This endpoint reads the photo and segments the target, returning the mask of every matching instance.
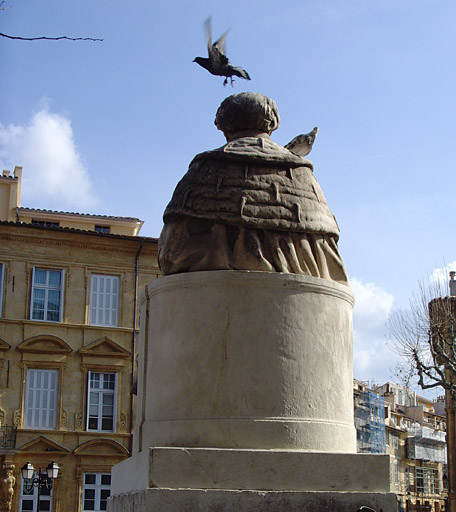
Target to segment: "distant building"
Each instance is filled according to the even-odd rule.
[[[361,453],[386,453],[385,403],[384,399],[378,394],[373,392],[363,383],[359,381],[355,381],[354,386],[354,412],[355,424],[357,435],[357,451]]]
[[[29,489],[21,477],[21,467],[28,461],[42,471],[54,459],[61,469],[52,490],[40,494],[40,509],[53,512],[105,510],[110,490],[110,474],[112,466],[129,456],[134,408],[134,372],[137,329],[137,299],[144,284],[159,276],[157,261],[157,239],[137,236],[143,222],[136,218],[94,215],[31,209],[20,207],[21,168],[16,167],[13,175],[4,172],[0,177],[0,480],[0,510],[23,512],[37,509],[37,488]]]
[[[374,386],[371,390],[366,383],[354,380],[355,426],[357,430],[358,452],[386,453],[390,455],[390,473],[391,491],[396,493],[400,501],[401,509],[408,512],[444,512],[446,492],[445,487],[446,464],[445,417],[435,413],[433,402],[417,395],[408,388],[388,382],[380,386]],[[379,411],[383,405],[383,412]]]

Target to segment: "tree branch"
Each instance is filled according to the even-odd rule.
[[[103,39],[93,38],[87,37],[89,38],[74,38],[65,36],[53,37],[48,37],[44,36],[40,37],[30,37],[32,38],[17,36],[13,36],[2,33],[0,33],[0,37],[16,40],[30,41],[41,40],[60,40],[83,41],[104,41]]]
[[[440,283],[430,283],[426,286],[420,281],[418,293],[414,294],[410,301],[410,309],[405,312],[401,310],[395,311],[390,317],[388,321],[389,338],[388,342],[391,348],[402,357],[403,363],[399,364],[396,371],[410,380],[410,375],[415,374],[418,378],[418,385],[423,389],[441,387],[450,392],[452,396],[456,398],[456,298],[447,296],[447,291],[443,289]]]

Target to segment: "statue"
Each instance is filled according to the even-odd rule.
[[[5,475],[2,480],[2,488],[1,509],[7,511],[11,510],[13,497],[14,493],[14,488],[16,481],[14,474],[14,465],[6,463],[4,465]]]
[[[269,135],[278,128],[280,119],[275,101],[261,94],[248,92],[230,96],[223,101],[216,114],[215,124],[225,135],[227,144],[217,149],[201,153],[192,160],[188,171],[178,184],[164,214],[164,225],[159,242],[159,265],[164,275],[187,272],[215,270],[241,270],[303,274],[348,284],[347,274],[337,246],[339,227],[313,174],[313,166],[310,161],[273,142]]]

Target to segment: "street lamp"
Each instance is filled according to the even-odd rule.
[[[34,486],[37,487],[38,492],[37,507],[37,512],[40,512],[40,497],[42,489],[52,490],[54,478],[57,478],[59,467],[55,461],[51,461],[46,468],[46,472],[42,472],[40,467],[36,477],[34,476],[35,472],[35,468],[28,460],[21,469],[21,473],[24,480],[25,487],[28,492],[31,491]]]

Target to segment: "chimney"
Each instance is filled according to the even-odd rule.
[[[451,271],[449,272],[450,278],[449,284],[450,292],[450,296],[456,296],[456,282],[455,277],[456,273],[455,271]]]

